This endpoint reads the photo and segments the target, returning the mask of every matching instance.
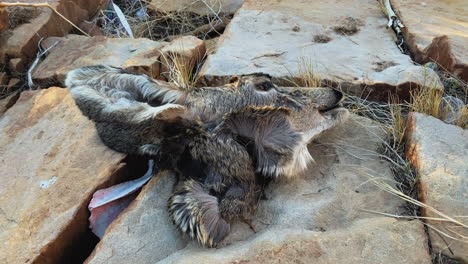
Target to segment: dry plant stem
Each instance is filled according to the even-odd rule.
[[[384,183],[375,179],[372,179],[371,182],[378,187],[392,194],[401,198],[402,199],[427,209],[442,217],[447,219],[451,222],[465,228],[468,228],[468,226],[465,224],[441,212],[434,208],[415,199],[410,197],[395,189],[386,183]]]
[[[375,211],[374,210],[360,209],[362,211],[371,213],[378,214],[391,217],[403,219],[421,219],[430,220],[441,221],[450,222],[450,220],[444,218],[430,217],[413,216],[409,216],[399,215],[381,212]]]
[[[423,219],[427,220],[444,221],[451,222],[450,220],[442,218],[425,217],[409,216],[404,216],[386,213],[371,210],[361,209],[361,211],[382,215],[399,219]],[[441,236],[442,240],[444,236],[463,243],[468,243],[468,241],[457,238],[454,237],[438,229],[433,226],[426,223],[422,221],[419,221],[423,224],[436,231]],[[463,235],[461,235],[455,232],[456,235],[461,236]]]
[[[42,37],[39,41],[38,45],[39,47],[39,52],[38,52],[34,61],[27,72],[28,84],[30,90],[32,90],[34,85],[32,78],[32,72],[39,62],[42,56],[46,54],[49,50],[55,47],[60,41],[58,41],[54,42],[51,46],[46,49],[42,51],[40,45],[41,47],[41,44],[43,39]]]
[[[12,3],[2,3],[4,2],[0,3],[0,7],[11,7],[15,6],[34,7],[46,7],[50,9],[56,14],[59,16],[78,30],[83,34],[89,37],[91,37],[89,35],[64,16],[54,8],[47,3],[18,3],[20,2]]]

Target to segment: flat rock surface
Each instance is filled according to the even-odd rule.
[[[438,88],[443,87],[435,73],[431,70],[414,65],[410,57],[401,53],[394,42],[394,33],[386,28],[387,21],[380,8],[379,3],[373,0],[348,0],[318,1],[274,0],[262,1],[246,0],[220,38],[216,53],[209,56],[201,72],[205,82],[209,84],[219,84],[225,82],[226,76],[259,72],[267,73],[278,78],[301,76],[301,64],[323,79],[341,83],[356,93],[361,93],[364,86],[373,97],[387,101],[387,93],[394,90],[402,97],[409,97],[409,84],[433,83]]]
[[[182,250],[158,263],[210,263],[284,263],[289,264],[304,263],[316,263],[320,264],[337,263],[409,263],[428,264],[432,263],[428,253],[426,237],[421,223],[413,222],[401,222],[387,218],[380,217],[371,220],[367,219],[360,220],[347,228],[325,232],[320,232],[289,227],[273,227],[267,230],[259,232],[256,236],[246,241],[241,245],[233,245],[217,250],[209,250],[192,247]]]
[[[18,58],[25,59],[35,57],[39,40],[42,37],[63,36],[72,30],[72,26],[61,18],[48,8],[43,7],[39,8],[31,8],[27,11],[11,12],[9,17],[15,17],[20,23],[13,28],[0,32],[0,47],[3,47],[0,51],[0,63],[5,64],[7,58]],[[65,17],[75,24],[77,24],[94,16],[97,12],[108,1],[100,0],[57,0],[47,2]],[[37,3],[45,3],[41,0],[21,0],[17,1],[5,1],[8,2]],[[15,8],[16,9],[25,9],[23,8]]]
[[[167,175],[152,179],[137,199],[109,228],[87,263],[129,263],[137,260],[141,263],[155,263],[159,260],[163,263],[269,263],[273,261],[284,261],[284,263],[307,263],[312,258],[317,259],[318,263],[389,263],[401,260],[401,263],[430,263],[426,237],[422,225],[417,222],[399,221],[364,212],[360,209],[373,210],[388,213],[397,213],[402,201],[370,184],[362,184],[369,179],[366,175],[370,174],[390,180],[393,176],[387,163],[376,157],[376,151],[385,135],[378,126],[366,119],[355,116],[341,126],[324,134],[318,141],[309,145],[309,149],[316,162],[312,164],[307,172],[290,182],[280,181],[272,183],[266,190],[267,200],[262,200],[253,222],[258,233],[253,232],[246,224],[239,222],[234,223],[230,234],[217,249],[207,249],[181,236],[175,229],[168,217],[166,204],[175,180]]]
[[[33,78],[37,83],[47,86],[47,84],[59,83],[63,85],[67,73],[71,70],[80,67],[100,64],[104,64],[116,67],[127,68],[136,72],[144,73],[150,76],[155,77],[159,76],[160,65],[159,60],[160,50],[167,42],[158,42],[147,39],[109,38],[101,36],[93,37],[89,37],[74,35],[68,35],[67,37],[61,38],[53,38],[46,40],[50,43],[60,41],[53,49],[47,57],[36,69],[33,73]]]
[[[460,76],[463,80],[468,81],[468,3],[466,0],[391,0],[392,4],[399,15],[406,28],[405,35],[411,51],[414,54],[416,62],[423,63],[434,61],[442,65],[443,68]]]
[[[162,172],[152,178],[150,181],[143,189],[130,207],[126,209],[127,213],[113,222],[109,227],[104,237],[96,247],[94,251],[85,263],[87,264],[102,263],[124,264],[127,263],[154,263],[166,257],[172,253],[185,247],[187,243],[179,234],[169,218],[167,208],[167,202],[176,182],[176,175],[170,172]]]
[[[163,78],[168,70],[167,65],[172,65],[174,59],[177,58],[178,63],[185,63],[194,66],[196,62],[201,61],[206,51],[204,41],[192,36],[186,36],[178,38],[170,42],[154,41],[143,38],[136,39],[124,38],[108,38],[103,36],[89,37],[74,35],[69,35],[62,38],[49,38],[44,41],[48,45],[52,45],[59,41],[59,42],[51,51],[44,61],[39,64],[32,75],[34,82],[45,88],[50,85],[64,85],[64,81],[68,72],[76,68],[93,65],[103,64],[125,69],[125,70],[136,73],[142,73],[154,78]]]
[[[122,167],[123,155],[110,150],[100,142],[93,123],[83,116],[66,89],[58,88],[50,88],[46,90],[23,92],[18,100],[0,119],[0,169],[2,177],[0,184],[0,243],[2,247],[0,254],[0,263],[58,263],[63,253],[75,239],[87,231],[87,204],[96,189],[114,184],[118,180],[115,172]]]
[[[409,148],[407,153],[418,172],[420,192],[420,200],[430,206],[468,225],[466,218],[459,218],[455,216],[468,216],[468,131],[456,126],[447,124],[435,118],[417,113],[411,113],[409,125]],[[429,228],[429,233],[434,252],[442,252],[448,256],[462,259],[468,262],[468,244],[454,240],[444,236],[445,243],[434,229]],[[427,221],[435,228],[456,238],[461,238],[457,233],[465,237],[465,242],[468,235],[468,230],[452,223],[443,223],[439,221]],[[422,215],[429,217],[441,217],[429,209],[422,209]],[[447,248],[448,243],[453,255]]]
[[[206,0],[202,1],[184,0],[151,0],[150,8],[160,11],[167,12],[191,12],[195,13],[199,15],[213,15],[221,13],[231,14],[235,12],[239,9],[242,4],[244,0]]]

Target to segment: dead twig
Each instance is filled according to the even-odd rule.
[[[42,56],[43,56],[51,49],[57,45],[60,41],[57,41],[55,42],[45,50],[42,50],[41,45],[42,42],[44,38],[41,38],[38,43],[39,49],[39,50],[34,61],[31,65],[27,72],[28,84],[29,89],[32,90],[34,85],[32,78],[32,72],[35,68],[39,62]]]

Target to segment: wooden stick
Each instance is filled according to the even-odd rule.
[[[0,7],[9,7],[16,6],[35,7],[45,7],[50,8],[53,12],[59,16],[74,27],[75,28],[85,35],[89,37],[91,36],[77,26],[72,22],[69,20],[54,8],[50,5],[47,3],[36,3],[38,4],[32,3],[18,3],[20,2],[12,3],[7,3],[1,2],[0,5]]]

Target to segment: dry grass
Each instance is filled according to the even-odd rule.
[[[433,88],[421,87],[415,91],[411,91],[411,99],[410,110],[413,112],[417,112],[432,116],[437,118],[443,120],[447,117],[447,111],[444,111],[442,102],[443,100],[443,91]]]
[[[322,80],[318,72],[315,70],[316,68],[311,58],[303,56],[299,58],[298,67],[298,72],[296,73],[291,72],[288,68],[285,69],[289,72],[289,76],[282,79],[283,82],[296,87],[311,87],[309,88],[320,87],[322,84]]]
[[[466,106],[464,106],[459,112],[459,118],[455,121],[455,125],[457,125],[463,128],[467,128],[468,126],[468,107]]]
[[[163,75],[166,75],[169,81],[175,84],[180,88],[185,90],[189,89],[194,88],[199,78],[200,64],[196,63],[194,60],[190,60],[176,53],[172,53],[163,57],[163,61],[168,72],[164,72]]]
[[[196,36],[202,39],[207,39],[215,35],[221,34],[217,29],[219,25],[223,24],[225,16],[220,14],[220,12],[211,6],[212,14],[208,15],[199,15],[195,13],[186,11],[184,9],[173,12],[167,12],[152,6],[151,1],[133,0],[122,0],[120,1],[114,1],[122,10],[131,28],[135,38],[147,38],[153,40],[160,40],[165,41],[170,40],[171,36],[184,35],[188,35],[205,25],[210,25],[211,29]],[[110,20],[104,11],[101,13],[97,19],[104,31],[105,35],[115,37],[126,37],[126,32],[121,28],[116,27],[116,18]],[[195,0],[193,2],[200,1]]]
[[[168,79],[168,81],[173,83],[180,88],[185,90],[190,89],[195,87],[200,77],[199,73],[203,64],[204,60],[206,59],[207,53],[199,55],[198,58],[191,57],[187,57],[176,51],[184,52],[184,47],[178,47],[177,50],[165,53],[162,54],[161,62],[165,71],[161,74]]]
[[[315,68],[313,64],[312,59],[305,57],[301,57],[300,59],[297,77],[299,81],[298,86],[305,87],[320,87],[321,85],[321,78],[319,74],[315,71]]]
[[[425,114],[439,119],[444,121],[449,120],[452,124],[457,125],[463,128],[467,127],[468,123],[468,110],[467,106],[459,105],[455,105],[447,100],[445,96],[444,91],[438,89],[433,85],[428,85],[425,87],[419,87],[418,89],[411,91],[411,102],[409,105],[409,110],[412,112],[416,112]]]

